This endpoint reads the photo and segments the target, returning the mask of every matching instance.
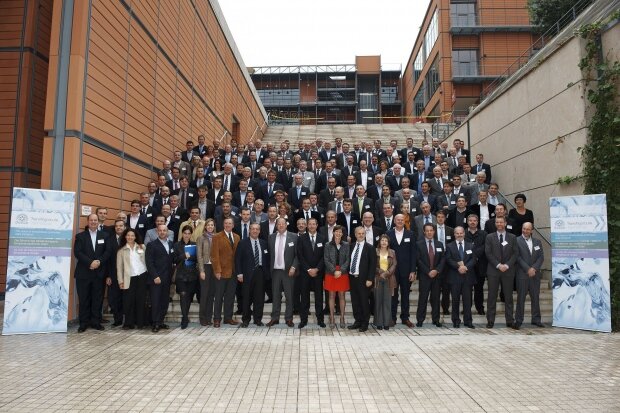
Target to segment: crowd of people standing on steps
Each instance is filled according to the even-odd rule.
[[[472,158],[461,140],[423,142],[418,149],[409,137],[401,148],[394,139],[384,148],[381,140],[354,143],[352,147],[340,138],[333,143],[320,139],[291,149],[287,140],[278,146],[255,141],[241,147],[234,141],[221,149],[217,140],[208,146],[200,135],[197,145],[188,140],[185,149],[173,152],[173,160],[164,160],[155,180],[130,205],[130,212],[119,212],[110,226],[107,208],[101,207],[88,217],[87,228],[75,236],[74,253],[77,260],[75,275],[79,304],[79,333],[91,328],[103,330],[102,308],[105,291],[115,327],[129,329],[150,327],[153,332],[170,328],[165,322],[173,286],[179,296],[182,330],[188,326],[191,302],[199,301],[199,321],[202,326],[240,325],[273,326],[281,322],[282,294],[285,299],[284,324],[294,328],[294,314],[299,314],[298,329],[310,323],[311,294],[314,294],[314,316],[319,327],[368,330],[372,318],[374,328],[389,330],[399,322],[407,328],[422,327],[427,320],[427,307],[430,299],[432,324],[441,328],[441,313],[451,315],[452,327],[473,327],[472,308],[487,318],[486,328],[494,328],[499,293],[503,297],[506,325],[519,330],[523,324],[526,295],[531,295],[531,323],[542,328],[539,300],[543,251],[541,241],[532,236],[534,217],[523,194],[514,196],[515,207],[509,211],[482,153]],[[419,281],[419,295],[413,321],[410,312],[410,291],[413,282]],[[348,325],[344,319],[349,291],[354,322]],[[272,302],[272,311],[264,324],[264,303]],[[516,312],[512,294],[517,289]],[[485,301],[484,282],[489,282]]]

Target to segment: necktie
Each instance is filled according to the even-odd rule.
[[[418,180],[418,192],[421,192],[421,185],[423,181],[423,177],[422,173],[419,173]]]
[[[425,220],[426,218],[426,223],[430,223],[430,217],[426,216],[426,217]]]
[[[386,228],[389,230],[391,227],[391,218],[386,218]]]
[[[141,213],[144,215],[146,214],[146,207],[142,207]]]
[[[183,209],[186,209],[185,198],[185,190],[181,190],[180,192],[181,206]]]
[[[99,225],[99,228],[97,228],[101,231],[103,231],[103,225]]]
[[[441,183],[439,178],[437,178],[436,182],[437,180],[437,184],[440,188],[441,187]]]
[[[341,202],[339,201],[337,205],[337,213],[341,213],[342,211]]]
[[[358,208],[359,214],[361,217],[362,213],[363,203],[363,198],[358,198]]]
[[[246,239],[248,235],[247,230],[247,224],[244,223],[243,226],[243,239]]]
[[[438,228],[438,238],[441,243],[445,246],[444,235],[443,230],[444,230],[443,226],[439,227]]]
[[[270,183],[269,185],[268,192],[270,198],[272,195],[273,188],[273,184]]]
[[[174,183],[174,190],[179,189],[179,185],[178,180],[175,180]]]
[[[234,242],[233,238],[232,233],[228,233],[228,237],[232,247],[233,245],[234,247]]]
[[[315,248],[315,239],[314,235],[311,235],[311,241],[313,252]]]
[[[462,242],[459,242],[459,248],[458,246],[459,254],[462,262],[464,259],[464,251]]]
[[[430,268],[433,269],[434,265],[434,258],[435,256],[433,247],[432,242],[432,240],[428,240],[428,251]]]
[[[359,253],[359,242],[356,246],[356,248],[352,259],[351,272],[355,271],[358,259]]]
[[[499,238],[500,240],[500,263],[503,263],[504,259],[503,258],[504,253],[503,250],[503,245],[502,245],[504,241],[503,234],[500,234]]]
[[[261,266],[260,265],[260,253],[258,247],[258,241],[256,240],[253,241],[254,247],[254,257],[255,267]]]
[[[297,187],[297,198],[300,199],[301,193],[301,188],[299,187]]]
[[[228,177],[229,176],[225,175],[224,184],[224,188],[227,192],[229,190],[228,183]]]
[[[195,220],[193,223],[193,228],[195,229],[197,227],[197,223]]]
[[[306,219],[307,222],[310,218],[310,214],[307,210],[305,213]]]

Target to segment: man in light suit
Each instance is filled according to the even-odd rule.
[[[101,324],[101,314],[103,295],[105,270],[112,251],[111,245],[108,240],[109,232],[99,230],[99,217],[93,213],[88,216],[88,226],[86,230],[77,234],[74,243],[74,255],[77,260],[74,274],[79,303],[79,325],[78,332],[83,332],[89,327],[99,330],[105,329]]]
[[[518,248],[515,236],[506,231],[506,219],[503,217],[495,217],[496,232],[488,234],[485,240],[485,252],[488,262],[487,268],[488,286],[487,309],[487,328],[493,328],[495,320],[497,297],[500,284],[502,285],[505,297],[505,315],[507,327],[513,327],[513,301],[512,296],[515,273],[515,266],[518,254]]]
[[[294,327],[293,318],[293,296],[294,278],[296,274],[298,266],[298,260],[296,252],[296,245],[299,237],[295,234],[287,231],[287,221],[283,218],[278,218],[276,224],[277,232],[269,236],[268,246],[269,246],[270,265],[272,280],[273,303],[271,319],[267,324],[268,328],[279,323],[281,308],[281,294],[283,289],[286,300],[285,321],[288,327]]]
[[[158,215],[155,219],[155,227],[147,231],[144,240],[144,245],[148,245],[152,241],[156,240],[158,237],[158,229],[157,229],[159,225],[166,225],[166,218],[162,215]],[[174,242],[174,231],[168,229],[168,240]],[[118,245],[117,248],[118,250]]]
[[[471,308],[471,297],[472,287],[476,282],[476,275],[475,271],[476,257],[473,244],[465,240],[465,231],[463,227],[459,226],[454,229],[455,242],[449,243],[446,247],[446,260],[448,271],[449,282],[451,286],[452,304],[452,316],[453,327],[459,328],[461,321],[459,316],[461,296],[463,303],[463,313],[464,325],[469,328],[474,328]]]
[[[257,222],[250,225],[250,237],[240,241],[235,253],[235,271],[237,274],[237,280],[242,286],[242,295],[243,311],[241,328],[247,328],[252,317],[255,325],[260,326],[264,325],[262,322],[264,303],[265,288],[264,287],[267,276],[269,262],[267,242],[259,238],[260,230],[260,226]]]
[[[354,323],[346,328],[351,329],[359,329],[359,332],[364,332],[368,330],[369,319],[370,315],[370,288],[372,287],[375,275],[376,265],[376,251],[374,246],[366,242],[366,234],[363,227],[357,227],[355,230],[355,236],[356,242],[352,242],[350,248],[351,256],[349,277],[350,275],[350,289],[352,306],[354,318]]]
[[[541,321],[541,316],[539,300],[541,276],[541,270],[544,260],[544,256],[541,241],[532,237],[533,224],[529,222],[525,222],[522,227],[522,235],[517,238],[518,253],[516,269],[517,297],[517,303],[515,317],[514,329],[518,330],[523,322],[524,318],[524,310],[526,297],[529,292],[531,302],[531,323],[539,327],[544,327]]]
[[[315,186],[315,174],[307,170],[307,161],[303,160],[299,162],[299,171],[298,173],[302,174],[303,180],[302,178],[303,186],[308,188],[310,192],[314,192]]]
[[[174,266],[174,244],[167,239],[168,235],[168,228],[164,225],[158,226],[158,238],[147,245],[145,255],[145,259],[148,275],[148,281],[150,285],[150,292],[152,312],[152,321],[153,325],[152,330],[155,333],[162,329],[170,328],[163,322],[168,311],[170,288]]]

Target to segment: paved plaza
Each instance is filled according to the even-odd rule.
[[[0,337],[0,412],[70,411],[273,412],[452,412],[583,411],[620,412],[620,335],[526,326],[520,331],[508,330],[499,320],[494,329],[485,329],[482,317],[476,316],[476,330],[428,325],[408,330],[403,325],[386,332],[371,329],[366,334],[342,329],[320,329],[313,324],[302,330],[289,328],[281,324],[271,328],[251,326],[247,329],[226,326],[216,329],[192,323],[187,330],[181,330],[175,322],[169,330],[154,334],[147,330],[129,332],[107,327],[103,333],[91,330],[79,335],[73,326],[67,334],[46,334]]]

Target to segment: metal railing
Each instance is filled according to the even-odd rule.
[[[482,77],[486,78],[507,76],[505,72],[508,62],[505,64],[490,64],[481,61],[473,62],[452,62],[452,78],[471,78]]]
[[[528,10],[523,8],[509,10],[503,9],[499,10],[487,9],[478,10],[477,14],[465,14],[459,15],[455,14],[451,14],[450,18],[451,28],[493,27],[531,27]]]
[[[561,32],[563,28],[576,19],[579,14],[583,11],[591,4],[591,0],[580,0],[551,27],[541,35],[538,39],[534,41],[531,47],[524,52],[499,76],[483,90],[480,97],[481,101],[483,100],[499,86],[509,77],[515,73],[537,54],[539,50],[543,48],[547,43]]]

